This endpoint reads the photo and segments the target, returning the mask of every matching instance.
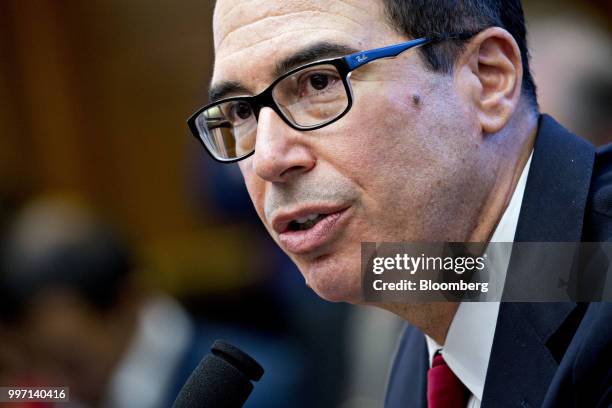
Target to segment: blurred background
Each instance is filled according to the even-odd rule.
[[[69,385],[73,407],[167,407],[215,338],[224,338],[252,354],[267,370],[250,399],[247,407],[382,407],[383,388],[402,322],[387,313],[321,301],[306,287],[298,271],[273,244],[254,213],[237,167],[214,163],[187,131],[184,119],[205,102],[212,61],[211,38],[212,1],[106,0],[1,0],[0,5],[0,228],[3,252],[0,274],[0,385]],[[550,113],[571,130],[599,145],[612,141],[612,4],[609,0],[569,1],[524,1],[541,111]]]

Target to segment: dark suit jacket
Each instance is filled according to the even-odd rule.
[[[524,407],[612,407],[612,303],[512,303],[501,303],[484,390],[482,408]],[[596,151],[592,145],[573,135],[548,116],[542,114],[515,237],[515,242],[600,242],[612,240],[612,145]],[[390,408],[426,407],[426,374],[428,367],[428,356],[424,334],[408,324],[402,337],[389,379],[385,407]]]

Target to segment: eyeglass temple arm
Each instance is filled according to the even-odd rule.
[[[445,35],[427,38],[428,37],[423,37],[398,44],[355,53],[349,55],[343,58],[351,71],[374,60],[385,58],[392,58],[409,49],[427,44],[431,42],[453,39],[467,39],[475,35],[471,33],[464,33],[460,34]]]
[[[401,53],[411,48],[425,44],[431,41],[429,38],[420,38],[399,44],[398,44],[355,53],[349,55],[344,58],[350,70],[353,70],[372,61],[383,58],[389,58],[398,56]]]

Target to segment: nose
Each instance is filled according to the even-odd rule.
[[[303,134],[291,128],[270,108],[264,108],[259,112],[255,148],[252,163],[254,170],[259,177],[268,181],[278,183],[286,182],[300,174],[307,172],[313,168],[316,162],[315,158],[310,148],[303,143]]]

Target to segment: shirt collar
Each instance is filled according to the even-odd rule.
[[[446,362],[452,371],[477,399],[481,401],[496,326],[500,302],[462,302],[459,307],[451,323],[444,347],[440,346],[430,337],[426,336],[430,367],[436,351],[440,350]],[[532,157],[533,151],[524,167],[511,199],[492,236],[491,242],[513,242]],[[509,253],[500,260],[500,256],[497,257],[497,265],[493,265],[494,270],[500,270],[504,277],[506,272],[509,260]]]

